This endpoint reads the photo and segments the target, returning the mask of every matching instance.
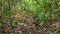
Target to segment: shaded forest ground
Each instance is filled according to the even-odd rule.
[[[11,26],[11,23],[10,20],[7,21],[5,25],[3,25],[3,27],[0,27],[0,33],[4,33],[4,34],[7,33],[8,34],[11,33],[12,34],[13,33],[13,34],[18,34],[19,31],[19,34],[60,34],[60,21],[59,20],[49,20],[49,22],[44,26],[39,25],[38,21],[36,19],[34,20],[33,21],[31,20],[32,15],[28,15],[28,16],[26,16],[26,19],[23,19],[23,21],[20,21],[20,20],[16,21],[16,19],[15,18],[18,18],[19,19],[18,17],[19,17],[18,15],[14,15],[13,18],[11,19],[11,21],[15,20],[16,22],[17,22],[17,25],[16,26]],[[20,18],[22,20],[22,17]],[[16,17],[14,18],[14,17]]]

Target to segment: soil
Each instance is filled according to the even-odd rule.
[[[11,26],[10,22],[11,23],[9,19],[4,26],[3,24],[3,27],[0,27],[0,34],[60,34],[60,21],[58,20],[59,21],[55,20],[49,20],[49,23],[48,21],[47,25],[44,26],[38,25],[38,22],[34,20],[34,22],[31,16],[30,18],[29,15],[27,18],[20,22],[20,20],[19,20],[17,25],[15,26]],[[14,20],[16,19],[11,19],[11,21]],[[31,21],[31,19],[32,19],[32,20]]]

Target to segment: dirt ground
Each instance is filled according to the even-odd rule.
[[[58,20],[48,20],[50,21],[46,24],[48,25],[42,26],[37,24],[39,23],[35,21],[31,21],[31,18],[28,19],[27,17],[26,20],[21,22],[18,22],[18,24],[16,26],[12,27],[9,20],[7,21],[5,25],[2,26],[4,27],[0,27],[0,34],[60,34],[60,21]],[[13,20],[15,20],[14,18]]]
[[[57,23],[50,24],[45,26],[40,26],[38,25],[36,26],[36,24],[33,24],[33,25],[27,25],[28,24],[22,23],[19,25],[15,27],[10,28],[10,27],[6,26],[6,27],[3,27],[0,29],[0,34],[9,34],[10,33],[10,34],[58,34],[57,32],[60,32],[60,22],[56,22]],[[60,34],[60,33],[59,34]]]

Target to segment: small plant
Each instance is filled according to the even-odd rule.
[[[4,24],[4,23],[0,18],[0,26],[1,28]]]
[[[55,32],[53,33],[55,34],[60,34],[60,30],[59,30]]]
[[[17,26],[18,21],[17,23],[17,21],[13,21],[11,24],[13,28],[14,27]]]

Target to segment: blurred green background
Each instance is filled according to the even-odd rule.
[[[60,20],[60,0],[0,0],[0,24],[1,26],[5,23],[9,22],[12,23],[13,27],[15,23],[15,25],[16,25],[18,21],[21,22],[25,20],[26,18],[26,16],[32,17],[31,21],[32,20],[35,20],[39,22],[36,22],[40,24],[38,25],[48,25],[46,24],[50,21],[48,20],[57,20],[55,21]],[[29,16],[30,15],[32,16]],[[28,17],[28,19],[29,19],[29,18]],[[14,19],[14,20],[13,21],[13,19]],[[15,22],[15,21],[16,21],[17,22]]]

